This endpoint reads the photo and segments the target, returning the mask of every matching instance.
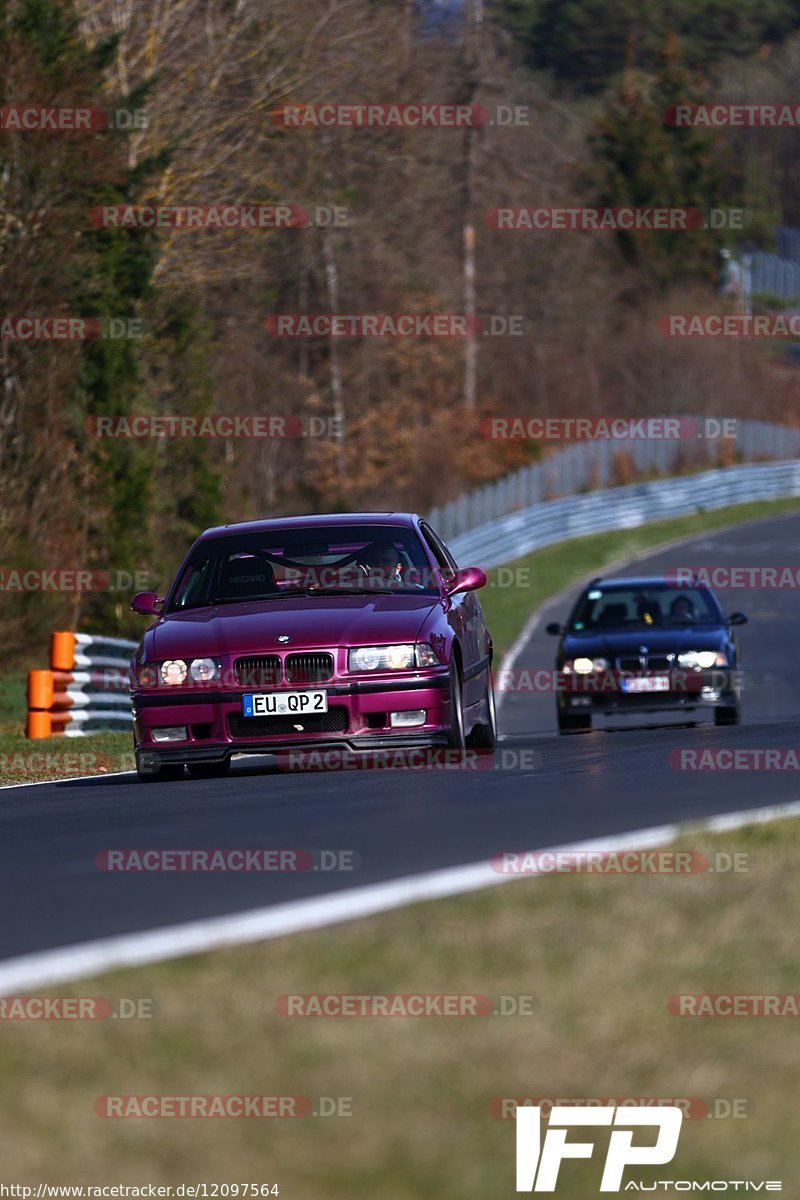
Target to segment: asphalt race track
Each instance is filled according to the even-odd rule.
[[[743,724],[732,728],[629,725],[566,738],[556,735],[553,695],[515,692],[504,697],[500,718],[502,741],[493,770],[386,770],[288,774],[246,759],[235,762],[229,779],[143,785],[132,775],[0,790],[0,886],[4,913],[0,958],[242,910],[485,859],[499,851],[537,848],[797,799],[796,771],[677,771],[667,761],[672,749],[713,747],[796,747],[800,714],[798,604],[796,589],[718,592],[726,611],[745,610],[751,622],[738,631],[745,675]],[[344,848],[360,855],[360,868],[352,872],[107,874],[96,867],[95,856],[106,848],[212,848]],[[799,563],[800,516],[792,514],[701,537],[638,561],[617,574],[658,573],[676,565],[787,566]],[[543,633],[545,622],[566,617],[568,601],[549,602],[515,664],[516,670],[552,668],[556,640]],[[526,752],[520,767],[503,764],[520,753]]]

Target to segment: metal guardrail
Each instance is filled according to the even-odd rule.
[[[779,426],[765,422],[736,419],[736,439],[600,440],[580,442],[460,497],[429,512],[428,516],[434,529],[449,543],[476,528],[498,518],[554,499],[614,486],[619,454],[624,453],[631,473],[640,478],[649,474],[669,475],[693,467],[697,469],[720,465],[719,454],[726,449],[741,463],[800,457],[800,428]],[[696,422],[700,429],[705,418],[681,418],[685,422]]]
[[[482,524],[450,540],[449,545],[459,564],[491,568],[541,548],[567,539],[604,531],[634,528],[646,523],[747,502],[800,496],[800,459],[786,462],[754,464],[718,469],[699,474],[607,489],[533,505]]]
[[[51,635],[50,668],[28,672],[28,692],[27,736],[34,740],[60,735],[74,737],[104,730],[125,730],[130,728],[132,719],[129,683],[129,659],[136,647],[136,642],[108,636],[56,631]]]

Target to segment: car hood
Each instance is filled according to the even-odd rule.
[[[643,627],[634,631],[618,630],[564,633],[560,650],[565,657],[584,655],[600,657],[610,657],[639,654],[641,646],[647,646],[647,653],[656,655],[671,652],[683,652],[691,650],[720,649],[726,640],[725,630],[719,626],[690,625],[666,628]]]
[[[437,602],[429,596],[395,595],[387,596],[299,597],[290,599],[237,603],[170,614],[160,619],[145,635],[145,657],[147,661],[160,661],[165,659],[250,654],[286,649],[292,651],[325,647],[413,642],[426,618]],[[289,635],[289,643],[278,643],[277,637]]]

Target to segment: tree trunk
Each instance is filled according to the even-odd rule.
[[[473,331],[476,314],[476,241],[474,211],[474,201],[479,129],[468,125],[465,130],[463,177],[463,233],[462,237],[464,313],[467,318],[469,332],[466,338],[463,398],[463,407],[470,412],[474,411],[477,405],[478,343]],[[482,54],[483,21],[484,17],[483,0],[468,0],[465,12],[465,89],[468,103],[473,103],[480,83]]]

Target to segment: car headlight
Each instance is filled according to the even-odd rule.
[[[609,665],[608,660],[599,657],[594,659],[585,656],[565,661],[562,668],[567,673],[574,673],[583,675],[606,670]]]
[[[414,644],[402,644],[398,645],[361,647],[349,650],[348,659],[348,667],[351,672],[369,672],[381,670],[399,670],[412,668],[416,665]]]
[[[211,682],[219,679],[220,671],[220,661],[212,658],[197,658],[192,660],[189,669],[189,674],[192,680],[199,683]]]
[[[135,679],[136,685],[140,688],[144,688],[157,687],[159,682],[159,670],[157,664],[142,664]]]
[[[723,667],[728,665],[726,656],[721,652],[710,650],[706,651],[691,651],[678,654],[678,662],[680,666],[703,669],[710,669],[714,667]]]
[[[420,668],[426,668],[440,665],[440,661],[436,653],[431,645],[427,643],[418,643],[416,646],[416,666]]]
[[[160,682],[166,685],[178,686],[184,683],[187,678],[188,670],[186,662],[182,660],[167,660],[160,664],[159,673]]]

